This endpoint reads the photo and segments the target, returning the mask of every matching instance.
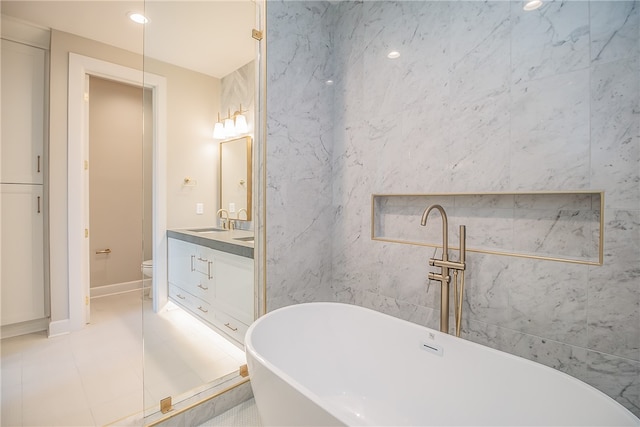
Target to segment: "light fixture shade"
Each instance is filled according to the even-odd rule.
[[[214,139],[224,139],[225,137],[225,132],[223,124],[221,122],[217,122],[214,127],[213,136]]]
[[[232,137],[236,135],[236,131],[235,126],[232,119],[228,118],[224,120],[224,127],[225,137]]]
[[[238,114],[235,119],[235,128],[238,134],[247,133],[248,131],[248,127],[246,119],[244,115],[242,114]]]

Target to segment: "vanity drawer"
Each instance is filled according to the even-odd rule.
[[[171,299],[195,314],[200,317],[207,319],[213,314],[209,303],[195,296],[181,288],[170,283],[169,288],[169,295]]]
[[[220,329],[226,333],[239,342],[244,344],[245,335],[248,329],[248,325],[241,322],[231,316],[229,316],[222,312],[216,311],[214,315],[215,323]]]
[[[189,286],[187,290],[192,294],[210,304],[214,296],[214,289],[212,280],[206,280],[204,277],[199,279]]]

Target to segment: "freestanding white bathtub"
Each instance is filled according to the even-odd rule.
[[[251,382],[257,406],[264,425],[293,425],[395,425],[436,426],[457,425],[616,426],[640,425],[640,420],[612,399],[594,388],[572,377],[543,365],[361,307],[335,303],[311,303],[291,306],[276,310],[258,319],[247,331],[245,343]]]

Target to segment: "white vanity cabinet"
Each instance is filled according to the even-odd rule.
[[[254,292],[253,259],[170,237],[168,241],[168,262],[169,296],[171,300],[240,343],[244,343],[244,336],[249,325],[254,319]]]

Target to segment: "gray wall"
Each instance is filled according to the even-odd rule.
[[[595,385],[640,416],[640,78],[640,4],[636,2],[553,2],[534,12],[522,12],[521,2],[269,2],[267,6],[268,79],[267,202],[267,298],[269,309],[303,301],[334,300],[361,305],[431,327],[438,326],[439,287],[425,281],[431,249],[370,240],[371,193],[431,193],[454,192],[600,190],[606,191],[604,266],[590,266],[469,253],[463,337],[552,366]],[[385,56],[392,47],[403,55],[392,62]],[[324,84],[331,77],[334,86]]]

